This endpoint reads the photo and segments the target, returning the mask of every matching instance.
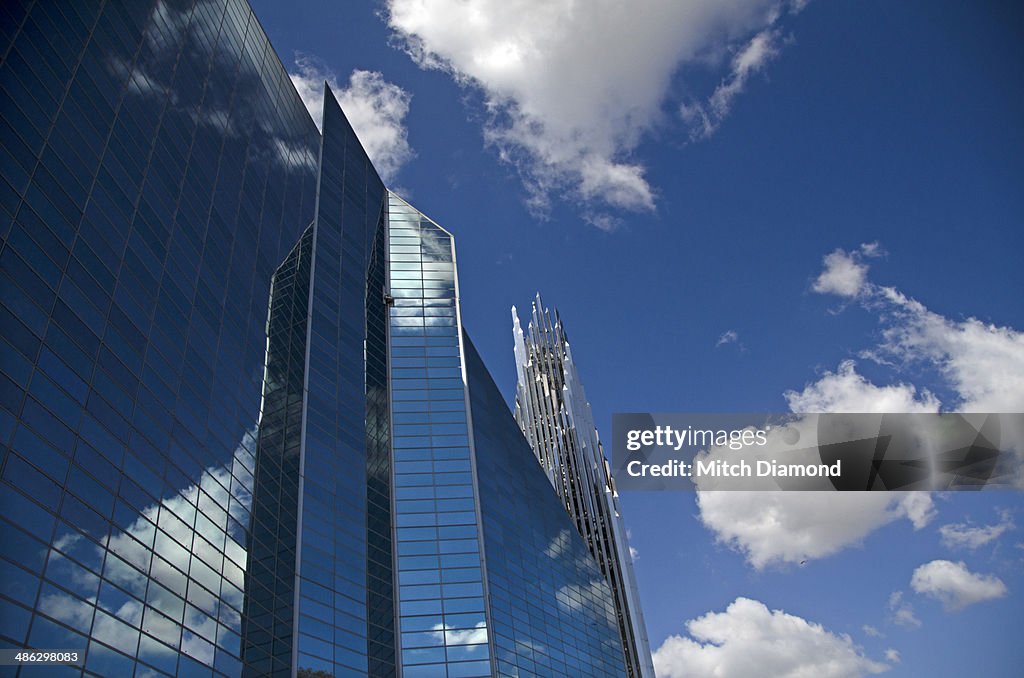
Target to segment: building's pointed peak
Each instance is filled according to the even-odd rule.
[[[403,197],[392,189],[388,188],[387,193],[390,200],[396,201],[409,208],[410,209],[415,211],[422,216],[418,209],[414,207]]]
[[[453,233],[425,214],[416,207],[405,198],[390,188],[386,190],[393,208],[397,202],[399,207],[410,210],[415,213],[422,222],[426,222],[446,235],[454,239]]]
[[[357,147],[366,162],[366,168],[383,187],[383,182],[380,177],[362,142],[345,113],[333,89],[328,82],[324,80],[322,107],[322,116],[320,128],[323,139],[323,147],[339,159],[337,164],[341,163],[340,157],[346,157],[355,152]],[[341,182],[340,176],[336,179]],[[322,154],[328,151],[322,150]]]
[[[336,109],[344,114],[332,89],[329,83],[325,80],[324,82],[322,116],[326,118],[328,110]]]

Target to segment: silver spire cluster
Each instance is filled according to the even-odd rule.
[[[642,615],[627,537],[619,506],[617,492],[567,338],[557,311],[552,315],[537,295],[532,305],[532,319],[524,334],[516,308],[512,307],[514,349],[517,371],[516,420],[567,511],[612,589],[628,673],[635,678],[653,678],[654,672],[646,629]]]

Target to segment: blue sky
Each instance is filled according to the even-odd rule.
[[[509,306],[527,307],[538,290],[563,316],[601,434],[608,441],[611,413],[619,411],[783,411],[794,405],[850,408],[888,402],[915,408],[1024,410],[1024,145],[1024,13],[1006,3],[901,2],[781,3],[765,1],[650,3],[642,13],[602,1],[588,15],[560,13],[559,3],[469,3],[476,15],[440,0],[418,15],[405,0],[378,4],[252,1],[257,14],[297,83],[336,79],[347,113],[362,100],[386,119],[382,129],[352,120],[359,134],[372,135],[392,186],[456,236],[464,322],[504,393],[515,392]],[[923,497],[925,505],[808,504],[702,505],[686,494],[628,494],[621,499],[639,556],[636,566],[653,649],[679,635],[658,666],[664,675],[704,675],[701,662],[717,661],[736,674],[736,656],[760,657],[769,639],[800,654],[836,652],[846,676],[888,669],[883,675],[1014,675],[1024,658],[1017,630],[1024,619],[1024,502],[1017,492]],[[772,549],[740,530],[768,510],[777,511],[781,531],[848,529],[815,554],[778,539]],[[790,619],[735,600],[744,597],[820,626],[782,630]],[[799,660],[768,654],[761,665],[795,671]],[[936,598],[946,592],[964,607],[948,612]],[[715,629],[739,638],[716,647]]]

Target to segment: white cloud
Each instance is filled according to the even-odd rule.
[[[860,354],[894,371],[907,367],[923,368],[935,379],[936,389],[948,392],[943,403],[929,391],[904,383],[883,387],[875,386],[858,375],[852,362],[842,363],[837,374],[828,373],[817,383],[807,386],[801,394],[786,394],[792,408],[807,411],[820,406],[824,410],[832,400],[863,400],[862,396],[873,394],[884,399],[884,409],[894,412],[943,411],[985,413],[1018,413],[1024,400],[1024,332],[1005,326],[1000,326],[969,317],[965,320],[952,320],[933,311],[893,287],[878,285],[867,279],[865,258],[883,255],[879,243],[869,243],[851,252],[837,250],[825,258],[825,269],[814,283],[815,291],[853,298],[866,310],[876,315],[882,327],[880,342]],[[1001,422],[1000,447],[1016,453],[1016,484],[1024,488],[1024,428],[1007,418]]]
[[[859,248],[862,255],[869,257],[883,256],[885,253],[878,241],[874,241],[869,243],[862,243]]]
[[[738,342],[738,333],[734,330],[730,329],[721,334],[715,345],[716,348],[733,343]]]
[[[882,344],[871,352],[872,357],[889,356],[902,362],[917,361],[933,366],[955,394],[952,405],[957,411],[1014,412],[1024,400],[1024,332],[985,324],[972,318],[959,323],[940,316],[891,288],[877,286],[868,280],[866,259],[884,254],[878,243],[867,243],[852,251],[837,250],[824,258],[824,270],[814,283],[815,291],[858,299],[865,308],[878,313],[884,324]],[[778,493],[711,492],[704,485],[697,498],[701,520],[715,535],[717,540],[743,553],[756,569],[828,556],[860,542],[871,532],[900,518],[906,518],[919,530],[936,515],[930,494],[915,492],[900,495],[865,493]],[[862,412],[866,413],[939,412],[944,404],[930,391],[902,381],[880,387],[859,374],[853,361],[849,359],[801,389],[784,393],[792,412]],[[951,528],[944,528],[950,539],[966,543],[986,536],[990,533]],[[1024,432],[1003,430],[1003,444],[1020,452]],[[813,443],[813,432],[801,428],[801,440]],[[916,620],[911,611],[898,617],[911,626]],[[801,421],[790,424],[800,428]]]
[[[758,675],[795,678],[814,676],[821,678],[860,676],[879,673],[889,669],[888,665],[867,658],[848,635],[832,633],[820,625],[780,610],[770,610],[761,602],[742,597],[736,599],[723,613],[710,612],[686,623],[688,636],[671,635],[653,654],[657,676],[664,678],[726,678]]]
[[[934,368],[955,394],[955,401],[946,404],[951,410],[967,412],[1018,412],[1024,400],[1024,333],[1008,327],[986,323],[972,317],[962,321],[955,321],[934,312],[894,288],[876,285],[867,279],[868,268],[863,258],[879,255],[879,243],[869,243],[849,253],[839,248],[825,257],[823,270],[812,286],[815,292],[834,294],[847,298],[857,298],[866,309],[878,315],[883,327],[881,344],[864,354],[880,362],[892,361],[897,364],[915,363]],[[937,401],[925,392],[920,396],[920,403],[939,405]],[[904,386],[904,396],[913,394],[912,387]]]
[[[584,210],[580,215],[584,221],[601,230],[609,233],[617,230],[622,224],[622,219],[607,213],[598,211]]]
[[[779,53],[780,32],[776,29],[765,29],[754,36],[733,58],[729,76],[715,90],[706,104],[696,103],[685,103],[680,106],[680,115],[691,127],[691,140],[705,138],[713,134],[730,111],[733,101],[744,89],[750,77],[764,69]]]
[[[1024,333],[1008,327],[985,323],[972,317],[962,321],[951,320],[927,309],[924,305],[905,296],[894,288],[873,286],[869,306],[880,313],[884,328],[880,353],[903,361],[920,363],[936,368],[956,394],[956,401],[949,404],[958,411],[973,412],[1019,412],[1024,401]]]
[[[656,0],[639,6],[626,0],[597,0],[586,3],[522,0],[389,0],[387,22],[408,53],[423,68],[442,69],[463,85],[482,93],[487,112],[483,136],[504,160],[517,167],[529,194],[529,206],[543,213],[553,194],[568,194],[584,204],[645,212],[654,209],[655,191],[647,180],[645,167],[631,156],[643,138],[665,122],[662,109],[674,76],[682,64],[703,64],[739,45],[744,45],[730,63],[732,89],[717,95],[726,108],[748,77],[769,59],[775,43],[771,29],[789,6],[778,0]]]
[[[953,549],[960,548],[975,549],[985,545],[997,539],[1005,532],[1012,530],[1015,526],[1008,512],[1002,512],[1001,521],[993,525],[977,526],[967,523],[956,523],[943,525],[939,529],[941,541],[947,547]]]
[[[886,660],[894,664],[901,663],[901,656],[898,650],[892,648],[888,648],[884,654]]]
[[[842,362],[836,372],[827,371],[816,381],[805,385],[802,391],[788,391],[784,394],[790,409],[795,412],[807,413],[822,412],[862,412],[866,413],[937,412],[941,403],[927,391],[918,392],[913,385],[903,383],[886,386],[878,386],[870,382],[857,372],[855,361],[848,360]]]
[[[918,593],[932,597],[940,601],[949,610],[957,610],[976,603],[1003,597],[1007,591],[1006,585],[998,578],[992,575],[983,575],[970,572],[962,561],[956,563],[946,560],[935,560],[918,567],[912,575],[911,586]]]
[[[869,266],[864,262],[864,258],[878,256],[880,252],[879,244],[875,242],[863,244],[858,250],[848,251],[838,248],[824,257],[823,262],[824,269],[813,283],[812,288],[815,292],[833,294],[844,297],[852,298],[858,296],[863,290],[867,281],[867,273]]]
[[[879,638],[884,637],[884,634],[875,627],[874,626],[865,624],[861,627],[865,634],[871,637]]]
[[[921,493],[845,492],[809,491],[795,492],[699,491],[697,501],[702,523],[715,534],[717,540],[741,552],[755,569],[759,570],[772,565],[798,564],[806,560],[824,558],[863,541],[869,534],[882,526],[902,518],[910,519],[918,530],[929,520],[933,512],[929,495]]]
[[[926,526],[936,515],[934,504],[929,493],[921,492],[910,492],[905,494],[901,502],[901,507],[906,516],[911,522],[914,528],[919,530]]]
[[[891,617],[891,621],[897,625],[912,629],[920,628],[922,624],[920,620],[916,616],[912,604],[904,600],[902,591],[895,591],[890,596],[888,600],[888,607]]]
[[[329,84],[345,114],[374,165],[385,182],[391,181],[402,167],[415,156],[409,144],[404,122],[410,106],[411,95],[397,85],[385,81],[381,73],[356,69],[352,72],[347,87],[339,86],[336,74],[316,58],[303,54],[296,54],[296,73],[291,73],[290,78],[318,127],[322,124],[323,87],[325,82]]]
[[[636,562],[639,558],[639,553],[637,549],[633,546],[629,546],[629,552],[631,561]]]
[[[771,492],[707,491],[708,484],[702,483],[697,499],[701,520],[715,535],[717,540],[743,553],[753,567],[759,570],[772,565],[797,564],[806,560],[823,558],[860,543],[874,530],[899,519],[909,519],[916,530],[924,528],[936,513],[929,493],[837,493],[833,491]],[[784,394],[793,412],[935,412],[939,404],[927,394],[919,396],[913,388],[905,385],[877,387],[858,375],[852,363],[844,363],[836,373],[829,372],[799,392],[791,391]],[[803,446],[812,450],[816,440],[816,427],[804,419],[796,419],[787,426],[796,429]],[[769,434],[769,448],[780,448],[792,457],[792,446],[784,443],[785,428],[775,428]]]

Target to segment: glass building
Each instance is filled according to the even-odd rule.
[[[566,513],[462,326],[454,241],[450,234],[386,189],[330,91],[326,91],[321,134],[245,0],[23,1],[0,4],[0,85],[3,153],[0,165],[0,455],[0,649],[62,649],[79,653],[70,666],[0,666],[0,675],[197,676],[625,676],[613,591]]]
[[[532,305],[532,317],[527,333],[523,332],[516,309],[512,308],[515,359],[517,368],[517,393],[515,405],[515,418],[578,532],[584,539],[613,593],[618,628],[625,656],[628,675],[647,678],[655,675],[626,533],[615,486],[572,355],[568,339],[556,309],[553,320],[538,294]]]

